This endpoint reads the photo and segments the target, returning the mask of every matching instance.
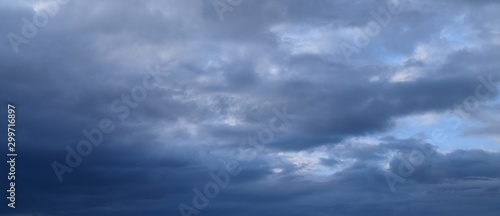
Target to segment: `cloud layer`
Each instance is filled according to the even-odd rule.
[[[377,1],[322,0],[260,1],[242,1],[241,5],[217,0],[229,8],[221,21],[213,2],[205,0],[189,1],[59,1],[57,10],[51,10],[51,1],[26,1],[2,1],[0,17],[2,41],[0,90],[3,94],[2,103],[14,103],[17,108],[18,164],[17,205],[15,210],[4,208],[2,215],[54,216],[108,215],[182,215],[178,205],[184,203],[203,215],[471,215],[497,215],[500,210],[500,177],[497,82],[500,78],[499,2],[495,1],[450,0],[428,1],[397,0]],[[438,142],[430,129],[409,129],[414,137],[399,135],[400,120],[425,115],[446,115],[451,116],[444,121],[460,136],[445,142]],[[224,170],[235,160],[242,172],[230,176],[230,183],[203,209],[193,206],[194,187],[203,192],[203,187],[214,180],[209,173]],[[110,119],[115,127],[111,133],[102,133],[102,140],[78,166],[70,167],[66,161],[68,146],[76,151],[80,141],[89,139],[82,131],[98,130],[101,119]],[[401,176],[401,165],[412,161],[413,171],[391,191],[385,177],[389,174]],[[487,148],[454,148],[445,152],[444,146],[468,145],[467,137],[496,140]],[[47,14],[47,23],[40,26],[31,38],[26,37],[26,20],[34,25],[41,13]],[[272,129],[269,122],[274,118],[280,128],[267,143],[263,144],[263,131]],[[64,174],[60,183],[52,165],[55,160],[73,170]],[[364,35],[374,22],[381,26],[376,36]],[[348,61],[340,44],[347,44],[355,48]],[[276,112],[294,115],[286,126]],[[13,45],[11,32],[29,41]],[[357,46],[364,36],[370,40],[365,46]],[[449,124],[458,118],[461,124],[458,128]],[[399,11],[386,16],[391,7],[397,7]],[[259,148],[255,151],[250,139],[255,139]],[[1,166],[1,173],[7,173],[7,166]],[[246,150],[242,152],[242,142],[246,142]]]

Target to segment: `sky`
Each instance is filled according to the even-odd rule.
[[[16,169],[15,208],[9,207],[9,163],[0,166],[3,201],[0,216],[101,216],[218,215],[262,216],[271,215],[306,216],[470,215],[495,216],[500,212],[500,60],[500,0],[232,0],[6,0],[0,2],[0,72],[2,139],[7,140],[8,103],[15,106]],[[7,162],[11,158],[6,145],[0,157]]]

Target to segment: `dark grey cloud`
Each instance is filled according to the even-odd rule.
[[[9,102],[17,106],[18,168],[18,207],[14,210],[3,207],[2,215],[181,215],[178,209],[180,203],[192,204],[193,188],[201,188],[211,180],[209,172],[222,170],[229,161],[239,157],[238,146],[249,137],[256,136],[284,106],[294,117],[290,125],[275,135],[253,161],[240,161],[242,173],[231,177],[231,183],[200,213],[204,215],[427,215],[494,215],[498,210],[499,191],[498,152],[491,149],[458,149],[446,152],[439,146],[427,143],[432,152],[392,194],[383,173],[397,173],[401,162],[397,154],[407,157],[425,141],[392,137],[385,134],[399,129],[396,120],[410,116],[451,111],[467,97],[475,95],[480,76],[500,81],[498,29],[500,25],[498,1],[354,1],[340,0],[244,1],[225,13],[221,22],[211,1],[73,1],[60,6],[59,11],[26,43],[20,43],[17,55],[6,35],[12,32],[22,36],[23,16],[32,21],[33,14],[48,1],[8,1],[0,3],[1,69],[0,89],[2,106]],[[102,141],[60,184],[51,166],[53,161],[64,163],[67,145],[73,148],[86,137],[81,131],[97,128],[102,118],[109,118],[117,128],[112,133],[104,135]],[[354,43],[357,29],[363,29],[373,18],[370,11],[387,6],[386,2],[402,2],[401,13],[392,15],[389,24],[348,62],[337,45],[341,42]],[[468,119],[485,125],[460,130],[464,136],[498,136],[497,103],[498,90],[484,89],[490,95]],[[142,85],[150,67],[156,68],[163,82],[147,92],[147,96],[121,120],[124,111],[112,110],[113,103]],[[367,137],[379,137],[377,143],[362,140]],[[1,166],[0,172],[6,173],[6,166]]]

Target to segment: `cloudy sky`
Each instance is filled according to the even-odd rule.
[[[0,64],[1,118],[7,121],[7,103],[16,105],[16,209],[6,207],[9,201],[3,198],[0,216],[188,215],[225,216],[289,215],[293,216],[482,215],[497,215],[500,211],[500,97],[498,93],[500,81],[500,2],[495,0],[211,0],[5,0],[0,2]],[[6,197],[8,164],[0,166],[2,195]],[[7,160],[5,147],[1,159]]]

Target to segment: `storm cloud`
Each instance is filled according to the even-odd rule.
[[[0,84],[2,112],[7,116],[7,103],[16,105],[17,172],[16,177],[16,209],[9,208],[4,200],[1,215],[51,216],[110,215],[301,215],[312,216],[335,215],[497,215],[500,210],[500,150],[498,85],[500,81],[500,1],[446,0],[424,1],[402,0],[328,0],[252,1],[208,0],[80,1],[23,0],[0,2],[1,70],[3,75]],[[206,185],[216,185],[217,193],[213,198],[207,195]],[[227,186],[216,181],[214,173],[227,180]],[[8,174],[8,165],[1,165],[0,173]],[[3,196],[9,183],[2,181]],[[90,147],[89,155],[81,154]]]

